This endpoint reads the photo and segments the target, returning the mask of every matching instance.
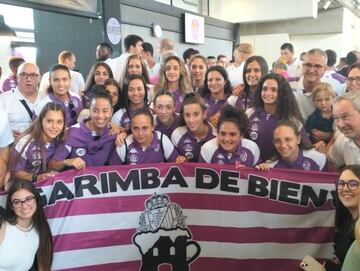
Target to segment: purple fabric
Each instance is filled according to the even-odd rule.
[[[9,91],[10,90],[16,87],[17,87],[18,83],[17,82],[16,75],[11,74],[8,78],[4,80],[2,87],[3,92]]]
[[[212,95],[209,95],[205,97],[204,100],[207,106],[207,117],[210,118],[218,112],[222,110],[222,109],[226,104],[227,98],[228,100],[229,95],[225,95],[224,99],[222,100],[215,100],[210,96]]]
[[[170,126],[166,126],[161,123],[155,115],[154,125],[155,123],[155,130],[159,131],[164,134],[170,138],[173,131],[178,127],[179,127],[180,119],[180,115],[176,114],[174,116],[174,121]]]
[[[57,104],[61,105],[65,112],[66,116],[66,127],[69,127],[77,123],[77,118],[82,109],[83,109],[81,100],[77,97],[70,94],[69,93],[69,98],[72,104],[73,104],[73,108],[71,110],[69,106],[71,104],[67,101],[65,102],[59,99],[52,94],[49,94],[49,96],[50,100]],[[76,113],[71,113],[74,112]]]

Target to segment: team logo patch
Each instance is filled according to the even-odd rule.
[[[76,150],[76,154],[81,157],[85,155],[86,152],[84,148],[79,148],[77,149]]]
[[[306,170],[310,170],[311,169],[311,165],[309,161],[304,161],[302,165],[303,169]]]
[[[137,246],[142,257],[142,264],[139,271],[158,270],[158,266],[165,264],[171,265],[171,270],[190,271],[190,264],[197,259],[201,251],[200,245],[192,239],[191,231],[186,226],[185,220],[187,216],[184,216],[180,206],[176,203],[172,203],[169,196],[165,194],[156,194],[145,201],[145,209],[141,214],[139,218],[139,227],[133,238],[133,243]]]
[[[41,165],[41,160],[34,160],[31,164],[33,165],[31,166],[37,167]]]
[[[240,156],[240,160],[244,162],[245,161],[247,160],[248,156],[247,152],[245,151],[241,151]]]
[[[254,131],[253,130],[250,134],[250,137],[253,141],[257,139],[258,137],[258,133]]]

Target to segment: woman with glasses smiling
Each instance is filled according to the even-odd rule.
[[[266,170],[270,168],[276,168],[297,169],[318,171],[322,171],[326,169],[326,155],[317,151],[307,142],[303,141],[298,128],[296,124],[287,120],[282,120],[276,124],[273,134],[273,143],[277,152],[278,160],[269,160],[261,164],[256,166],[257,169],[262,170]]]
[[[77,118],[79,114],[82,109],[82,103],[80,97],[75,94],[70,94],[69,90],[71,81],[70,73],[69,68],[65,66],[60,64],[56,64],[50,68],[49,75],[50,84],[48,90],[48,96],[44,97],[39,103],[34,110],[37,116],[48,102],[53,102],[60,105],[64,109],[66,116],[66,127],[69,127],[77,122]]]
[[[326,271],[342,270],[342,264],[349,249],[355,238],[354,235],[354,227],[359,216],[360,184],[360,165],[349,165],[344,167],[336,184],[336,202],[335,223],[334,250],[335,258],[331,260],[326,261],[325,265]],[[348,269],[351,270],[359,270],[357,269]]]
[[[43,211],[41,204],[41,200],[40,196],[31,183],[27,181],[14,180],[9,188],[4,215],[0,219],[0,270],[29,270],[32,266],[39,271],[50,271],[53,257],[53,247],[51,231]]]
[[[347,77],[346,82],[347,92],[356,92],[360,93],[360,64],[358,63],[356,63],[349,67],[347,73]]]

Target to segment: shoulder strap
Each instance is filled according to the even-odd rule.
[[[25,108],[29,115],[31,120],[33,119],[33,113],[30,109],[25,100],[21,99],[23,100],[19,100]]]
[[[128,153],[128,148],[126,140],[126,138],[124,142],[125,146],[125,153],[124,164],[126,164]]]
[[[167,159],[165,155],[163,144],[163,132],[161,132],[160,141],[160,146],[162,153],[163,153],[165,162],[167,162]]]

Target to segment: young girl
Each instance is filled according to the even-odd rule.
[[[128,58],[126,66],[125,73],[123,78],[126,80],[126,77],[127,79],[129,75],[135,74],[142,75],[146,82],[147,90],[148,103],[150,104],[152,102],[154,94],[154,87],[150,82],[148,71],[146,64],[141,56],[137,55],[130,55]],[[119,84],[122,85],[124,84]]]
[[[129,75],[124,85],[122,95],[122,99],[124,103],[124,107],[118,110],[112,117],[112,121],[115,125],[120,126],[128,130],[130,127],[130,120],[135,111],[148,106],[147,92],[146,87],[146,82],[142,75],[132,74],[134,75]]]
[[[202,98],[192,93],[187,95],[186,95],[182,104],[180,114],[181,118],[180,123],[180,127],[176,128],[172,134],[171,139],[174,145],[177,149],[180,154],[186,157],[189,161],[194,162],[198,162],[199,158],[200,150],[203,144],[217,136],[212,126],[206,121],[207,115],[206,106]]]
[[[205,57],[201,55],[194,55],[191,59],[189,64],[191,76],[192,84],[192,86],[194,93],[200,93],[200,92],[204,85],[205,81],[205,76],[207,69],[207,61]]]
[[[55,153],[56,148],[65,138],[65,131],[66,127],[64,122],[65,118],[65,113],[63,108],[61,105],[50,102],[46,104],[42,111],[33,123],[15,143],[12,153],[12,163],[11,168],[16,178],[34,182],[44,180],[54,175],[53,173],[49,173],[48,163]]]
[[[232,105],[235,107],[245,110],[249,109],[253,105],[252,101],[256,88],[262,77],[268,74],[268,65],[265,59],[261,56],[251,56],[245,61],[243,72],[244,90],[239,96],[231,95],[228,100],[228,104]]]
[[[84,89],[82,99],[84,108],[89,108],[91,99],[94,94],[92,87],[96,85],[103,85],[106,79],[113,78],[113,74],[111,69],[109,65],[104,62],[96,62],[92,67],[87,78]]]
[[[261,151],[261,160],[266,161],[272,158],[275,154],[275,148],[272,142],[272,135],[276,125],[279,120],[289,120],[297,124],[303,140],[310,143],[309,139],[303,127],[302,119],[295,97],[288,81],[283,76],[272,73],[264,76],[260,81],[255,92],[253,102],[253,107],[246,110],[250,125],[250,139],[257,143]]]
[[[333,125],[334,119],[332,115],[332,104],[335,96],[333,88],[330,84],[326,83],[320,83],[313,88],[312,93],[313,99],[316,109],[309,117],[306,121],[305,126],[306,132],[310,134],[310,139],[314,144],[320,141],[325,141],[323,142],[328,143],[333,134]]]
[[[155,86],[154,91],[155,95],[159,90],[164,89],[168,90],[174,94],[175,100],[175,111],[179,112],[181,107],[181,103],[185,94],[191,92],[192,90],[190,78],[186,69],[183,63],[178,56],[169,56],[165,61],[160,71],[160,76],[156,85]]]
[[[105,79],[104,85],[105,91],[111,96],[112,102],[113,112],[114,112],[118,111],[121,107],[121,99],[119,98],[121,93],[121,89],[119,85],[116,81],[115,79],[110,78],[106,80]]]
[[[255,166],[258,162],[260,155],[260,151],[257,145],[253,141],[243,138],[247,133],[248,126],[246,114],[241,110],[228,105],[226,106],[221,114],[217,127],[218,131],[217,137],[204,144],[201,148],[200,162],[223,164],[236,164],[236,167],[244,166],[249,167]]]
[[[149,163],[172,162],[183,162],[187,159],[184,157],[180,157],[178,153],[168,137],[160,132],[154,130],[153,116],[149,110],[143,108],[134,113],[131,119],[131,134],[126,138],[125,143],[121,147],[117,147],[115,151],[112,154],[110,160],[110,164],[142,164]]]
[[[50,80],[50,84],[48,90],[48,96],[44,97],[39,103],[34,110],[36,115],[40,114],[43,107],[49,102],[53,102],[62,106],[65,112],[66,116],[66,127],[69,127],[77,122],[77,118],[79,114],[82,109],[82,103],[80,97],[69,93],[70,83],[71,82],[70,73],[68,67],[60,64],[56,64],[50,68],[49,75]]]
[[[164,90],[160,90],[156,95],[154,99],[154,111],[156,115],[154,115],[154,120],[155,130],[159,131],[165,134],[170,138],[174,130],[179,126],[180,122],[180,115],[175,112],[175,101],[174,97],[170,91]]]
[[[3,216],[0,217],[0,270],[30,270],[34,263],[35,270],[44,271],[50,271],[53,257],[53,245],[51,231],[43,211],[42,206],[41,197],[34,187],[31,182],[23,180],[13,180],[8,192],[6,203],[6,208]]]
[[[265,170],[271,168],[279,168],[296,169],[320,171],[326,170],[326,158],[325,154],[319,152],[312,148],[311,144],[306,144],[301,137],[297,125],[290,121],[286,120],[282,120],[277,123],[273,133],[273,143],[278,154],[278,160],[271,161],[267,161],[264,163],[257,166],[256,167],[261,170]]]
[[[218,66],[213,66],[208,69],[205,76],[205,84],[202,90],[201,95],[205,101],[207,105],[207,116],[210,122],[214,125],[216,125],[220,116],[220,112],[226,103],[227,99],[231,95],[232,87],[230,81],[228,80],[228,76],[226,71],[224,67]]]

